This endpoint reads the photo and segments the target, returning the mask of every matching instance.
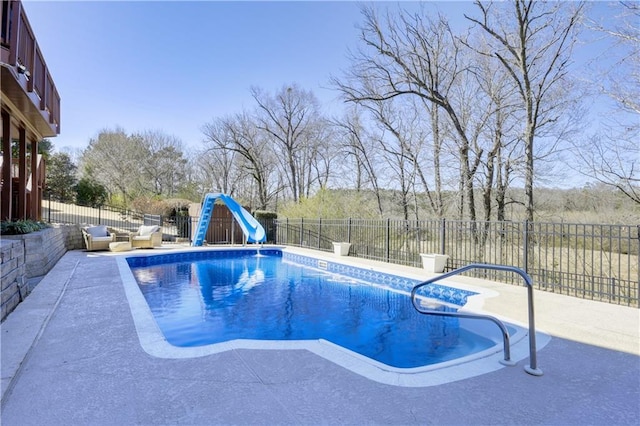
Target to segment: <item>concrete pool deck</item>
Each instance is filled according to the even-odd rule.
[[[487,374],[430,387],[404,387],[381,384],[354,373],[308,351],[237,349],[197,358],[175,359],[155,358],[142,350],[115,258],[126,254],[68,252],[44,278],[30,296],[1,324],[2,425],[259,424],[637,424],[640,418],[640,313],[638,309],[585,300],[539,291],[535,292],[536,326],[553,337],[538,353],[538,366],[545,374],[538,378],[523,372],[528,359],[520,361],[516,367],[504,367]],[[460,277],[461,284],[486,288],[498,295],[485,300],[482,308],[491,314],[527,323],[526,290],[521,287]],[[398,268],[405,274],[428,278],[423,270],[383,264],[388,269]],[[317,257],[336,258],[331,254],[295,249]],[[367,260],[349,258],[355,265],[371,265]],[[163,247],[153,253],[171,249]]]

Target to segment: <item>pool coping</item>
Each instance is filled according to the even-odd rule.
[[[200,357],[238,349],[297,350],[307,350],[355,373],[377,382],[392,385],[410,387],[422,387],[433,386],[465,379],[505,368],[500,362],[503,358],[502,344],[501,340],[492,348],[461,358],[429,366],[406,369],[396,368],[383,364],[322,339],[315,340],[277,341],[249,340],[237,340],[190,348],[176,347],[167,342],[158,326],[144,297],[138,286],[127,261],[127,257],[155,256],[159,253],[146,252],[117,256],[116,261],[136,330],[141,346],[146,353],[157,358],[178,359]],[[507,318],[498,318],[517,328],[518,332],[511,337],[511,360],[515,364],[529,356],[529,347],[527,326]],[[484,303],[484,299],[497,295],[494,291],[471,286],[448,279],[445,286],[478,293],[469,297],[463,310],[476,313],[484,313],[480,308]],[[256,250],[255,247],[199,247],[176,249],[171,252],[177,254],[198,251]],[[332,258],[318,254],[317,258],[326,259],[330,262],[357,268],[348,257]],[[542,331],[536,330],[537,350],[544,348],[552,338]],[[387,268],[380,266],[365,268],[382,274],[400,275],[397,268]],[[307,253],[302,254],[294,248],[269,245],[269,249],[278,249],[285,253],[291,253],[309,257]],[[409,279],[417,279],[408,273],[399,276]]]

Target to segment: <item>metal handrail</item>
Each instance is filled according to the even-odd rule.
[[[439,311],[428,309],[423,310],[416,305],[413,298],[413,290],[412,293],[412,300],[414,307],[419,313],[424,314],[461,318],[484,319],[494,322],[501,330],[503,338],[503,350],[504,356],[500,363],[509,366],[513,366],[517,364],[510,359],[510,352],[509,333],[504,324],[498,319],[492,316],[488,315],[446,311]],[[428,283],[424,283],[419,285],[420,286]]]
[[[489,320],[497,324],[503,333],[504,359],[500,362],[506,365],[516,365],[510,359],[510,347],[508,331],[502,322],[496,318],[489,315],[455,312],[447,312],[431,310],[422,310],[416,301],[416,294],[418,289],[427,285],[467,271],[473,269],[483,269],[513,272],[523,277],[528,289],[528,308],[530,365],[523,367],[528,374],[540,376],[544,373],[537,366],[535,328],[535,318],[533,302],[533,280],[528,274],[519,268],[511,266],[487,264],[470,264],[449,272],[427,280],[413,287],[411,294],[411,298],[413,306],[419,313],[432,315],[447,316],[466,318],[472,318]]]

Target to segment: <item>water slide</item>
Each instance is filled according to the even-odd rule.
[[[209,193],[205,196],[196,231],[196,234],[192,244],[194,246],[202,246],[206,235],[216,199],[221,199],[229,209],[240,226],[246,238],[247,242],[254,243],[262,243],[266,241],[266,234],[264,229],[260,223],[246,210],[231,197],[222,193]]]

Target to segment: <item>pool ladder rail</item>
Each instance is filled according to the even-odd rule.
[[[528,373],[535,376],[542,376],[543,372],[537,367],[535,325],[533,298],[533,281],[531,277],[521,269],[512,266],[488,264],[470,264],[449,272],[427,280],[413,287],[411,294],[411,300],[414,307],[420,314],[465,318],[482,319],[494,322],[501,330],[503,337],[503,348],[504,356],[500,363],[509,366],[513,366],[517,364],[511,360],[509,334],[505,325],[498,319],[492,316],[488,315],[460,312],[448,312],[425,309],[417,302],[416,298],[418,290],[422,287],[461,273],[474,269],[485,269],[512,272],[522,276],[527,286],[528,292],[528,308],[530,364],[523,369]]]

